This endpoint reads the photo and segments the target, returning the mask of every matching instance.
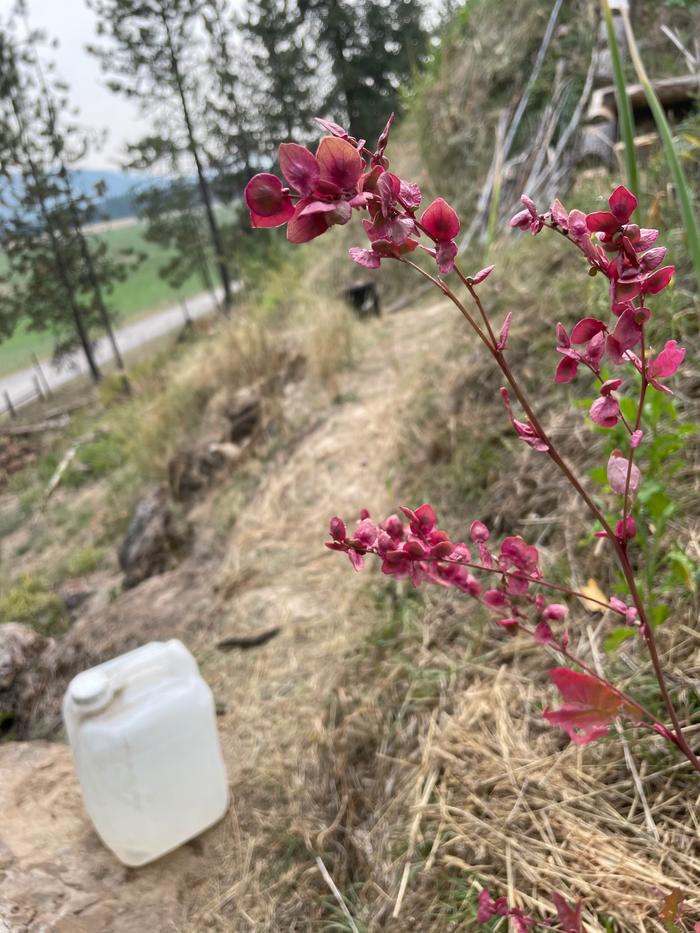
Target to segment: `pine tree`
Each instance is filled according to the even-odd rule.
[[[337,122],[344,122],[351,134],[358,138],[374,139],[378,127],[389,113],[401,110],[401,87],[407,85],[414,73],[427,60],[428,34],[423,25],[424,7],[421,0],[369,0],[365,2],[346,0],[302,0],[302,10],[311,28],[316,30],[318,44],[331,61],[331,80],[321,109]]]
[[[145,240],[163,246],[168,253],[168,257],[158,274],[177,290],[193,275],[198,275],[204,288],[212,294],[216,303],[216,295],[210,269],[210,256],[207,249],[207,237],[196,187],[189,181],[180,179],[165,186],[150,186],[137,196],[137,203],[140,214],[147,219],[148,223]]]
[[[259,156],[261,133],[255,88],[258,77],[253,70],[249,54],[245,53],[238,21],[229,0],[205,0],[202,11],[202,20],[207,38],[207,150],[210,163],[215,171],[212,184],[218,196],[225,202],[239,200],[245,185],[261,161]]]
[[[101,374],[94,356],[92,338],[98,319],[82,292],[76,241],[62,195],[62,190],[47,156],[44,132],[46,113],[42,99],[30,77],[32,62],[8,28],[0,30],[0,175],[4,182],[5,212],[2,245],[7,267],[3,282],[2,332],[7,335],[22,321],[31,329],[50,332],[54,335],[56,353],[59,357],[73,349],[77,342],[82,346],[92,378],[98,382]]]
[[[86,139],[76,124],[63,125],[60,110],[66,111],[67,99],[58,97],[55,90],[50,87],[36,48],[37,34],[30,31],[27,23],[28,56],[35,70],[38,90],[43,97],[43,106],[39,111],[42,117],[41,127],[71,228],[71,234],[75,239],[82,266],[83,286],[91,293],[93,304],[110,343],[117,368],[121,371],[124,388],[130,391],[123,360],[112,324],[112,315],[107,306],[105,292],[111,290],[115,282],[126,277],[126,253],[121,259],[110,256],[106,243],[89,243],[83,228],[99,219],[94,199],[76,191],[67,163],[71,160],[69,149],[71,142],[79,155],[83,155],[87,149]],[[18,8],[25,10],[21,2]],[[133,251],[129,251],[129,256],[133,257]]]
[[[201,18],[206,0],[87,0],[98,17],[98,34],[105,39],[104,45],[91,48],[106,72],[112,75],[109,85],[112,90],[138,102],[143,113],[151,117],[154,132],[130,146],[131,165],[151,169],[160,165],[174,166],[185,176],[194,169],[224,296],[225,308],[229,307],[232,300],[231,278],[225,253],[224,238],[215,212],[207,165],[202,112],[203,67],[206,56]]]
[[[253,101],[258,118],[262,153],[269,158],[270,153],[275,153],[279,143],[293,139],[301,143],[308,137],[318,98],[317,88],[318,82],[310,49],[311,36],[304,17],[295,0],[248,0],[242,25],[242,34],[250,50],[249,56],[256,79]]]

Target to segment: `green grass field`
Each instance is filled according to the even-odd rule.
[[[108,244],[109,248],[117,252],[127,248],[145,253],[146,257],[125,281],[117,283],[112,293],[107,296],[109,306],[113,313],[117,325],[146,315],[205,290],[199,276],[191,276],[180,289],[174,290],[159,275],[157,271],[167,257],[166,250],[143,240],[144,224],[139,223],[132,226],[120,228],[94,235]],[[4,375],[31,365],[31,354],[35,353],[40,357],[50,356],[52,349],[52,339],[50,333],[29,331],[21,323],[11,338],[0,343],[0,375]]]

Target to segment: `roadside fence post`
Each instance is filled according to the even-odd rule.
[[[4,394],[6,405],[7,410],[10,414],[12,418],[17,418],[17,413],[13,405],[9,392],[5,389]]]
[[[32,352],[32,360],[40,381],[43,386],[43,395],[48,398],[52,396],[52,392],[45,374],[40,362],[36,354]]]

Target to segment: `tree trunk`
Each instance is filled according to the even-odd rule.
[[[126,379],[124,362],[114,332],[111,319],[103,298],[102,291],[94,261],[84,234],[74,199],[72,186],[64,163],[61,160],[59,173],[65,187],[71,216],[71,221],[79,244],[81,255],[85,264],[90,284],[94,294],[100,316],[112,348],[117,367],[122,373],[127,391],[129,390],[128,380]]]
[[[99,382],[102,374],[97,364],[85,325],[79,307],[74,287],[70,279],[57,236],[50,219],[44,198],[40,195],[39,177],[37,169],[24,135],[24,124],[20,110],[15,98],[11,98],[11,106],[20,131],[20,137],[27,161],[37,192],[38,206],[51,246],[54,262],[55,271],[64,290],[75,326],[77,334],[84,352],[92,378],[95,383]]]
[[[206,214],[215,253],[215,260],[219,273],[224,293],[224,307],[227,313],[232,303],[232,292],[229,271],[226,263],[221,232],[213,208],[211,194],[202,165],[186,98],[178,61],[174,46],[167,16],[161,6],[161,13],[166,33],[173,77],[176,83],[186,128],[190,151],[196,166],[199,186]]]

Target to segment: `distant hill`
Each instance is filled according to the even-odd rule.
[[[168,183],[165,179],[140,173],[104,169],[75,169],[70,172],[76,191],[95,197],[97,185],[104,185],[104,191],[97,201],[98,211],[109,219],[118,219],[136,214],[135,201],[136,194],[150,186],[159,186]],[[7,214],[7,209],[0,200],[0,218]],[[0,196],[2,193],[2,183],[0,179]]]
[[[115,170],[76,169],[71,171],[72,181],[78,191],[85,194],[94,195],[96,186],[100,184],[104,185],[103,199],[107,200],[120,197],[137,188],[147,187],[159,180],[145,174]]]

